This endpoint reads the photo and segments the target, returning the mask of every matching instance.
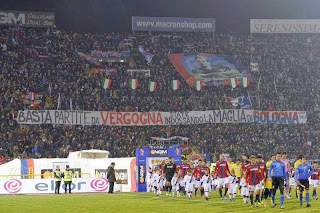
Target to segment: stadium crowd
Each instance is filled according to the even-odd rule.
[[[319,159],[319,103],[320,89],[319,85],[320,76],[319,71],[320,37],[316,35],[277,34],[256,36],[250,35],[195,33],[111,33],[107,34],[69,33],[55,29],[43,29],[7,27],[0,27],[0,163],[16,158],[67,157],[69,152],[92,148],[108,150],[112,157],[135,156],[135,149],[150,141],[152,136],[167,137],[178,135],[190,138],[189,142],[201,153],[210,153],[214,155],[225,152],[237,157],[244,153],[258,154],[262,153],[267,156],[276,151],[287,151],[290,158],[296,158],[302,151],[310,158]],[[89,126],[20,125],[14,120],[18,110],[29,109],[63,109],[121,111],[178,111],[223,109],[234,107],[225,101],[225,96],[235,97],[252,96],[252,109],[271,110],[296,110],[307,111],[308,120],[307,124],[293,125],[253,124],[207,124],[188,126],[159,126],[137,127]],[[240,86],[233,89],[229,86],[221,87],[204,87],[200,92],[188,86],[178,73],[166,55],[169,53],[198,52],[233,55],[246,69],[250,70],[250,62],[259,63],[259,72],[250,71],[254,81],[246,89]],[[130,63],[118,63],[94,65],[90,64],[90,68],[97,67],[117,70],[111,73],[104,72],[92,73],[85,61],[77,52],[86,54],[95,49],[110,51],[131,51]],[[40,104],[35,106],[25,101],[30,92],[42,94]],[[155,55],[149,64],[138,49],[139,45]],[[150,69],[150,76],[128,73],[126,69]],[[128,81],[134,77],[139,78],[139,87],[135,90],[130,89]],[[169,86],[172,79],[180,79],[181,87],[175,91]],[[103,89],[100,83],[106,77],[112,80],[111,88]],[[157,89],[153,93],[148,90],[148,80],[157,81]]]

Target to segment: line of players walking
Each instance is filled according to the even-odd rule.
[[[226,162],[223,155],[220,156],[215,166],[211,166],[205,161],[199,160],[197,166],[190,165],[185,159],[181,165],[176,165],[173,158],[170,156],[166,163],[162,164],[154,169],[150,168],[146,178],[148,192],[153,192],[159,197],[164,190],[167,195],[175,196],[179,197],[181,192],[191,199],[193,193],[195,197],[200,190],[200,197],[204,196],[206,200],[210,200],[209,193],[211,190],[218,191],[221,199],[227,199],[228,194],[230,202],[235,202],[236,194],[241,195],[245,204],[251,203],[252,208],[258,207],[263,201],[265,208],[271,196],[272,209],[276,206],[275,196],[278,189],[280,192],[280,208],[284,210],[284,197],[291,198],[291,185],[294,185],[296,189],[296,196],[299,200],[302,207],[303,203],[303,198],[305,198],[307,207],[311,206],[309,202],[309,178],[313,187],[313,193],[312,198],[317,200],[316,190],[319,183],[319,171],[317,162],[313,162],[312,165],[306,163],[306,159],[304,155],[299,156],[299,160],[294,163],[294,170],[290,168],[289,160],[286,152],[270,156],[270,160],[265,164],[261,156],[243,156],[243,163],[238,160],[233,164],[231,157]]]

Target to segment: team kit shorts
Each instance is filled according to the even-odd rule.
[[[307,179],[302,179],[298,181],[300,182],[300,183],[299,187],[300,191],[308,190],[309,188],[309,180]]]
[[[199,188],[201,185],[201,181],[200,180],[196,180],[195,183],[195,188]]]
[[[229,184],[228,193],[231,194],[236,194],[237,193],[238,185],[239,184]]]
[[[319,184],[319,180],[312,180],[311,178],[311,186],[312,184],[313,188],[317,188],[317,187]]]
[[[248,188],[250,192],[253,192],[257,190],[260,190],[259,184],[255,184],[257,185],[249,185]]]
[[[229,183],[228,178],[219,178],[217,179],[218,185],[218,187],[227,187],[225,186]]]
[[[206,184],[202,184],[202,186],[204,189],[204,191],[208,192],[210,190],[211,186],[211,184],[209,183],[204,183]]]
[[[282,177],[272,177],[272,189],[276,189],[274,190],[280,189],[284,189],[284,178]]]
[[[249,196],[249,191],[248,187],[244,186],[241,186],[240,195],[243,196]]]

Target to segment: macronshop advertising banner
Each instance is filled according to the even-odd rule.
[[[156,31],[179,32],[215,32],[215,18],[198,18],[176,17],[150,17],[132,16],[132,31]]]

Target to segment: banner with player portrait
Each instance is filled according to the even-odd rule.
[[[201,81],[207,86],[223,86],[223,80],[227,80],[231,78],[239,78],[248,77],[252,83],[251,76],[246,69],[242,66],[240,62],[235,60],[233,57],[229,56],[218,55],[202,53],[188,55],[183,53],[177,54],[168,53],[168,56],[172,63],[175,67],[180,75],[182,76],[189,86],[193,87],[196,81]]]

